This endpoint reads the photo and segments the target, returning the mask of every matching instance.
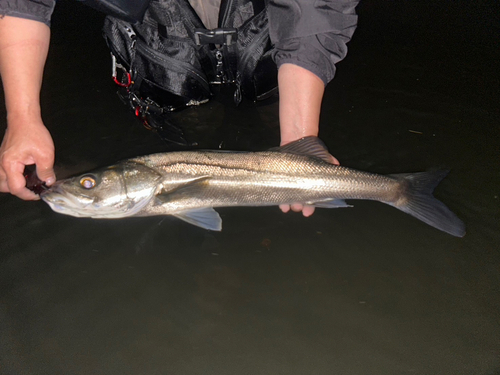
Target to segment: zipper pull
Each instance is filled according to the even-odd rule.
[[[240,75],[238,71],[235,83],[236,85],[236,90],[235,90],[233,98],[236,106],[237,106],[241,103],[242,99],[241,85],[240,80]]]
[[[217,61],[216,72],[216,77],[218,81],[217,84],[221,84],[225,83],[225,79],[223,61],[223,54],[221,50],[222,49],[217,49],[215,53],[215,57]]]
[[[133,29],[129,26],[127,26],[124,28],[127,35],[130,38],[131,42],[131,47],[134,48],[136,43],[136,34]]]

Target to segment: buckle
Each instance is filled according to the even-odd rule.
[[[196,45],[216,44],[217,45],[226,45],[228,46],[234,43],[237,39],[237,28],[217,28],[212,30],[202,29],[195,29],[195,34],[194,34]]]
[[[122,87],[130,87],[132,83],[131,75],[126,69],[124,66],[117,62],[116,58],[111,52],[112,64],[112,78],[114,82],[118,85]],[[125,83],[122,78],[120,81],[117,77],[118,75],[117,68],[121,69],[123,73],[123,77],[127,79]]]

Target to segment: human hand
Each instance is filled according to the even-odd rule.
[[[324,83],[318,76],[304,68],[290,63],[286,63],[280,66],[278,73],[278,80],[280,96],[280,104],[279,108],[280,114],[280,126],[281,146],[282,146],[308,136],[317,136],[319,132],[319,122],[322,98],[324,91]],[[310,205],[304,205],[303,202],[290,205],[280,205],[281,210],[286,213],[291,210],[297,212],[302,211],[303,215],[307,217],[312,215],[314,211],[314,206]],[[340,164],[332,155],[329,161],[334,164]]]
[[[286,204],[282,205],[279,206],[282,211],[282,212],[286,213],[290,211],[291,210],[295,212],[301,212],[301,210],[304,217],[308,217],[312,215],[313,214],[315,210],[315,206],[313,205],[307,205],[300,203],[295,203],[290,205]],[[330,163],[337,165],[340,165],[339,161],[334,157],[330,154],[331,158]]]
[[[8,192],[24,200],[36,200],[40,198],[34,193],[26,188],[26,181],[23,173],[26,166],[35,164],[37,176],[49,186],[55,182],[56,178],[53,170],[54,158],[54,145],[50,134],[39,116],[32,118],[24,118],[13,116],[9,116],[7,129],[0,147],[0,192]]]

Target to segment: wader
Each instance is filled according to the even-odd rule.
[[[145,11],[142,22],[128,22],[118,18],[109,16],[105,20],[104,35],[112,54],[113,70],[113,80],[123,88],[120,93],[121,98],[147,126],[157,128],[169,120],[168,112],[208,102],[217,90],[217,85],[230,84],[234,86],[234,101],[238,105],[244,96],[252,101],[264,99],[277,92],[277,68],[272,59],[266,0],[152,0]]]

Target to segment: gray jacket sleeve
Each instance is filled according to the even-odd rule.
[[[10,16],[34,20],[45,23],[49,26],[51,17],[55,4],[55,0],[0,0],[0,17],[7,15]]]
[[[335,64],[343,59],[347,53],[347,42],[351,39],[357,24],[357,17],[354,9],[360,0],[270,0],[268,8],[269,13],[270,37],[274,47],[273,57],[278,67],[285,63],[291,63],[302,67],[312,72],[321,78],[325,84],[334,78],[335,70]]]

